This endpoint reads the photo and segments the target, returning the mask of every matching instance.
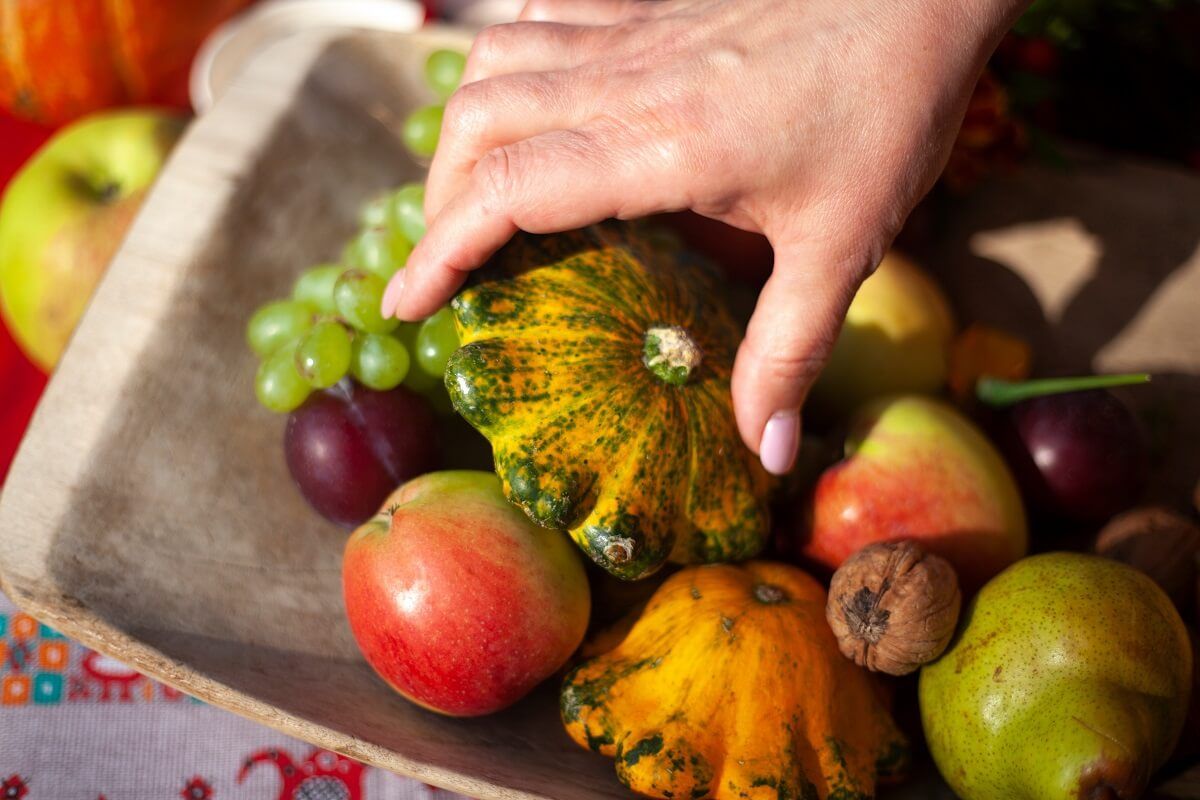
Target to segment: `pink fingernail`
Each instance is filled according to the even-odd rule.
[[[764,468],[773,475],[784,475],[792,468],[798,452],[800,436],[800,422],[798,410],[776,412],[768,421],[764,429],[759,450],[760,458]]]
[[[405,269],[402,268],[393,276],[385,290],[381,303],[381,315],[386,319],[394,316],[397,307],[403,293],[405,280]]]

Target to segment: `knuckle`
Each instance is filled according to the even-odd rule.
[[[692,163],[693,159],[685,137],[675,133],[667,133],[663,132],[647,140],[655,162],[656,166],[667,174],[680,176],[693,174]]]
[[[509,207],[516,192],[517,168],[521,158],[520,154],[521,148],[520,143],[491,149],[481,158],[475,169],[480,198],[485,214],[502,214]]]
[[[573,72],[568,70],[551,75],[544,73],[533,73],[520,76],[514,76],[512,85],[514,90],[513,101],[535,113],[556,115],[568,112],[576,105],[573,95],[576,89],[577,77]]]
[[[708,152],[714,146],[700,132],[703,128],[701,117],[696,111],[694,104],[686,100],[664,101],[657,96],[637,101],[626,118],[634,120],[639,139],[652,161],[652,167],[675,176],[695,178],[705,173],[714,162],[714,156]]]
[[[485,81],[461,85],[449,99],[445,106],[443,120],[444,130],[456,139],[470,139],[480,136],[488,129],[490,117],[489,89]]]
[[[823,345],[818,348],[821,352],[775,349],[763,354],[762,367],[762,377],[774,383],[797,387],[807,386],[816,380],[821,371],[826,360],[825,356],[829,347]]]
[[[798,388],[808,387],[815,380],[822,370],[837,337],[837,330],[828,330],[821,328],[807,330],[798,338],[794,320],[789,324],[772,325],[767,328],[752,325],[745,343],[753,360],[759,366],[756,370],[758,381]]]
[[[477,68],[493,64],[502,58],[509,38],[509,24],[500,24],[486,27],[477,34],[468,56],[468,64]]]

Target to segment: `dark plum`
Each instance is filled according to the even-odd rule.
[[[1139,424],[1125,404],[1105,390],[1090,390],[1036,397],[1021,401],[996,415],[994,432],[997,442],[1008,461],[1027,500],[1042,511],[1079,522],[1102,522],[1136,503],[1146,483],[1148,468],[1148,448]]]
[[[438,468],[437,421],[427,399],[401,386],[387,391],[371,391],[351,381],[343,381],[330,389],[314,394],[304,405],[289,415],[284,436],[285,457],[291,474],[302,495],[321,516],[345,528],[353,528],[371,517],[392,490],[412,478]]]

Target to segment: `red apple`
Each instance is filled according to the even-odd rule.
[[[583,639],[591,606],[586,575],[574,544],[562,532],[534,526],[522,512],[505,499],[495,474],[471,470],[429,473],[407,483],[389,497],[381,513],[358,529],[347,542],[343,566],[344,599],[351,629],[368,663],[400,694],[425,708],[452,716],[476,716],[494,712],[512,704],[562,667]]]
[[[824,471],[814,491],[807,530],[800,536],[800,554],[833,570],[863,546],[880,540],[911,539],[952,562],[965,589],[974,589],[1024,555],[1028,544],[1025,514],[1015,482],[1001,456],[972,422],[944,403],[927,397],[912,395],[881,399],[866,406],[853,420],[846,444],[846,458]]]

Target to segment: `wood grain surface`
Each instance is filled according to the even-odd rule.
[[[253,403],[254,359],[243,341],[244,323],[255,306],[286,293],[299,270],[337,255],[363,201],[382,189],[420,176],[424,168],[404,154],[396,132],[407,109],[429,100],[419,68],[432,48],[465,41],[460,33],[436,30],[410,34],[297,37],[261,55],[180,144],[109,271],[44,397],[0,499],[0,578],[12,601],[63,632],[202,699],[312,742],[437,785],[482,798],[552,798],[578,800],[626,796],[609,763],[574,746],[561,730],[551,685],[509,711],[483,720],[451,720],[422,711],[393,694],[361,660],[343,618],[339,564],[344,535],[310,513],[288,478],[279,443],[284,421]],[[1200,442],[1200,303],[1200,180],[1157,167],[1084,161],[1070,173],[1031,168],[943,211],[940,235],[925,254],[954,291],[961,316],[1007,324],[1034,337],[1048,364],[1070,367],[1148,367],[1170,376],[1155,387],[1171,436]],[[1172,460],[1164,493],[1196,484],[1194,454]],[[933,797],[929,782],[894,796]]]

